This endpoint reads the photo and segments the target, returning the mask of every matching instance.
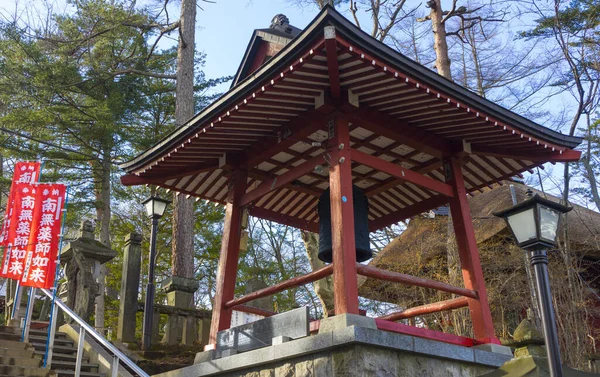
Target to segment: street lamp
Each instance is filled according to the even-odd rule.
[[[170,202],[153,195],[142,203],[145,207],[148,217],[152,219],[150,246],[150,251],[148,277],[146,292],[144,315],[142,347],[145,350],[149,349],[151,345],[151,340],[153,313],[153,304],[155,295],[154,276],[154,271],[156,260],[156,244],[158,221],[163,215],[167,206]]]
[[[519,247],[529,251],[531,265],[534,269],[538,294],[550,373],[550,377],[562,377],[562,370],[560,352],[547,267],[548,263],[547,249],[556,247],[559,221],[562,214],[573,209],[546,199],[536,194],[508,209],[493,214],[505,219]]]

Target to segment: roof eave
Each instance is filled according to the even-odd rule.
[[[375,51],[392,65],[402,65],[402,70],[408,75],[419,78],[422,82],[437,88],[460,101],[467,103],[473,103],[479,110],[507,123],[512,124],[531,134],[554,143],[571,149],[576,147],[582,142],[582,138],[564,135],[558,132],[548,129],[497,105],[471,92],[395,51],[386,45],[374,42],[370,36],[363,31],[358,29],[340,14],[330,7],[325,7],[305,29],[276,55],[256,71],[243,79],[222,96],[183,125],[166,136],[154,146],[131,160],[120,165],[120,168],[130,173],[142,166],[147,162],[151,160],[165,148],[172,148],[185,139],[191,137],[190,131],[195,131],[193,126],[202,121],[206,121],[222,112],[223,108],[231,105],[250,93],[254,83],[266,80],[289,63],[289,59],[298,51],[306,48],[319,37],[318,33],[324,25],[331,24],[338,28],[341,34],[363,49]],[[256,34],[248,47],[257,39]]]

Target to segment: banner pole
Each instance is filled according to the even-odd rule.
[[[20,281],[21,280],[17,280],[17,284],[15,292],[15,294],[13,302],[13,306],[11,314],[11,319],[13,320],[17,319],[20,313],[21,290]]]
[[[36,288],[32,287],[31,286],[30,290],[28,302],[25,315],[25,323],[22,330],[22,336],[21,341],[27,343],[29,339],[29,333],[31,325],[31,320],[33,312],[33,308],[36,292]]]
[[[60,239],[57,256],[55,276],[54,286],[52,290],[53,294],[51,305],[50,318],[48,330],[48,335],[46,343],[46,349],[44,357],[44,368],[49,368],[52,360],[52,351],[56,329],[56,325],[58,312],[58,308],[56,304],[56,300],[60,262],[60,256],[64,237],[64,233],[69,195],[70,188],[67,185],[65,196],[65,203],[63,209],[63,217],[61,227]]]

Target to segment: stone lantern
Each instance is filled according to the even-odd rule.
[[[87,220],[81,223],[80,234],[76,239],[65,243],[61,251],[61,257],[60,262],[64,267],[67,280],[65,293],[66,297],[66,304],[71,308],[83,319],[88,323],[94,308],[95,298],[102,293],[99,289],[98,279],[101,265],[113,259],[118,253],[95,240],[94,233],[95,228],[91,221]]]

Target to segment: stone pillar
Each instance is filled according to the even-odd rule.
[[[130,233],[125,240],[124,256],[123,256],[121,289],[120,293],[118,325],[117,339],[123,342],[135,342],[136,318],[140,280],[141,262],[141,250],[142,234]]]
[[[205,346],[209,344],[209,339],[211,324],[211,318],[200,318],[198,324],[198,333],[197,340],[200,344],[202,350],[204,346]]]
[[[159,342],[160,319],[160,315],[159,311],[155,309],[153,313],[152,327],[151,338],[151,344],[158,344]]]
[[[184,319],[181,344],[189,345],[193,345],[197,339],[197,330],[198,326],[197,325],[197,321],[196,317],[192,315],[187,315]]]
[[[174,276],[164,280],[161,284],[162,288],[167,294],[167,305],[177,308],[187,309],[193,306],[193,296],[199,285],[195,279],[191,279]],[[185,339],[191,339],[195,337],[196,330],[195,326],[185,326],[186,318],[173,313],[169,317],[163,343],[170,344],[180,344]],[[184,329],[190,333],[183,336]]]

